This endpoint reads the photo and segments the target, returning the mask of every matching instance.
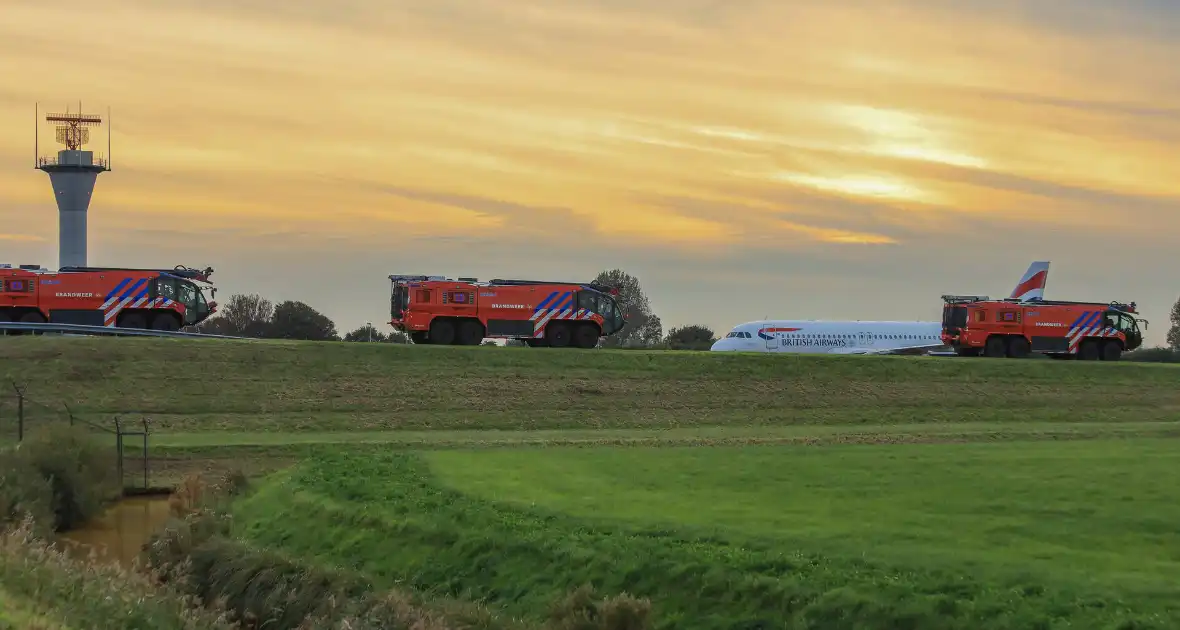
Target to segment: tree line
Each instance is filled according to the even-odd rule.
[[[204,333],[265,338],[361,342],[411,343],[406,334],[395,330],[382,331],[371,325],[365,325],[340,336],[332,320],[304,302],[287,300],[276,304],[257,294],[234,294],[217,314],[191,330]],[[618,288],[616,300],[627,322],[623,330],[600,341],[601,348],[652,348],[706,350],[718,339],[710,327],[698,324],[671,328],[665,335],[660,317],[654,312],[638,278],[620,269],[601,271],[594,279],[594,283]],[[1180,362],[1180,298],[1172,308],[1165,346],[1139,349],[1124,355],[1127,360],[1154,362]],[[521,345],[520,341],[512,340],[508,345]],[[483,345],[496,345],[489,339]]]
[[[341,336],[332,320],[305,302],[288,300],[275,304],[258,294],[234,294],[218,309],[218,313],[201,324],[185,329],[194,332],[244,337],[325,341],[411,343],[406,334],[395,330],[382,331],[368,323]],[[671,329],[665,336],[660,318],[654,312],[638,278],[618,268],[600,272],[593,283],[616,287],[619,293],[615,298],[628,323],[621,332],[601,340],[601,347],[626,348],[708,349],[716,339],[713,329],[703,325],[690,325]],[[508,345],[523,345],[519,341],[511,340]],[[496,345],[492,340],[486,340],[483,345]]]

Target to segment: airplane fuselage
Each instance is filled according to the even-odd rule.
[[[942,322],[907,321],[839,321],[765,320],[740,324],[727,335],[713,344],[710,350],[786,353],[871,354],[895,354],[924,353],[945,348],[941,342]],[[1050,265],[1049,261],[1034,261],[1028,268],[1010,295],[1010,299],[1029,300],[1043,299]]]
[[[740,324],[725,337],[714,343],[710,350],[725,351],[852,354],[931,350],[941,347],[941,322],[848,321],[764,320]]]

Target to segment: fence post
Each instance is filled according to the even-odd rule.
[[[123,432],[122,434],[119,418],[116,416],[114,420],[117,438],[117,473],[119,477],[119,481],[120,489],[122,490],[124,482],[124,477],[123,460],[124,456],[123,447]]]
[[[146,417],[142,419],[143,423],[143,461],[144,483],[143,487],[145,492],[148,490],[149,484],[149,468],[148,445],[148,420]]]
[[[74,417],[71,410],[67,404],[63,402],[62,404],[66,411],[69,419],[70,426],[74,426]]]
[[[13,380],[12,385],[17,396],[18,400],[18,442],[23,441],[24,425],[24,404],[24,397],[23,392],[19,386]]]

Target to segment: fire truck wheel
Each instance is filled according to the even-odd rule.
[[[175,331],[179,330],[179,323],[175,315],[168,314],[160,314],[152,318],[151,327],[154,330],[169,331]]]
[[[568,346],[570,342],[570,329],[565,323],[557,322],[552,322],[546,326],[545,337],[550,347],[558,348]]]
[[[19,316],[13,316],[13,320],[25,323],[45,323],[46,321],[43,315],[36,311],[31,311]],[[27,331],[27,333],[34,335],[41,335],[42,331]],[[10,331],[10,334],[25,334],[26,331]]]
[[[478,345],[484,340],[484,327],[479,321],[471,320],[467,320],[460,323],[458,334],[458,343],[461,345]]]
[[[1078,350],[1078,359],[1083,360],[1095,360],[1099,359],[1100,350],[1097,344],[1092,340],[1084,340]]]
[[[574,333],[574,345],[579,348],[587,349],[596,347],[599,337],[599,330],[594,324],[581,324],[576,329]]]
[[[1006,341],[1004,337],[1000,336],[993,336],[988,338],[985,344],[984,355],[988,357],[1002,357],[1006,356]]]
[[[141,313],[128,313],[121,317],[117,323],[117,327],[124,328],[132,328],[143,329],[147,328],[147,324],[144,315]]]
[[[1121,357],[1122,349],[1119,343],[1115,341],[1108,341],[1103,346],[1101,359],[1107,361],[1118,361]]]
[[[1030,345],[1027,339],[1021,336],[1014,336],[1009,340],[1008,347],[1008,356],[1014,358],[1025,358],[1029,355],[1030,349]]]
[[[432,344],[441,345],[448,345],[454,342],[456,334],[455,328],[452,322],[444,319],[435,319],[431,324],[429,334],[430,340]]]

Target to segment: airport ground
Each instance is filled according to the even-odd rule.
[[[1170,365],[912,357],[811,356],[290,342],[50,338],[15,338],[0,345],[0,377],[23,384],[31,397],[66,400],[79,417],[151,417],[153,483],[175,483],[191,472],[245,471],[251,486],[224,508],[234,515],[232,530],[201,557],[269,553],[245,571],[280,562],[307,572],[341,571],[371,593],[405,592],[441,616],[443,627],[542,627],[553,603],[587,582],[603,597],[626,593],[651,600],[649,628],[1168,628],[1180,625],[1180,590],[1172,578],[1180,567],[1180,488],[1167,481],[1180,466],[1180,369]],[[14,614],[55,615],[10,582],[0,588],[26,603]],[[610,615],[582,628],[630,627]],[[481,609],[479,615],[455,612],[463,601]]]

